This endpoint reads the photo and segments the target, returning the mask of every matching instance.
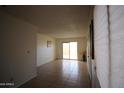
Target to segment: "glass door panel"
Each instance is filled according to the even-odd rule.
[[[69,43],[63,43],[63,59],[69,59],[70,58],[69,55],[70,57],[69,50]]]
[[[77,42],[70,42],[70,59],[77,59]]]

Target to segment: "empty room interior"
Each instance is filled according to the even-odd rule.
[[[124,33],[124,6],[120,6],[102,5],[68,5],[1,5],[0,8],[0,87],[7,88],[105,88],[124,87]]]

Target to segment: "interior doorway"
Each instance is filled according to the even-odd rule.
[[[73,59],[77,60],[78,57],[77,52],[77,42],[65,42],[67,43],[63,43],[63,59]]]

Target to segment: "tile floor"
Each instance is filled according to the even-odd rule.
[[[89,88],[90,86],[90,82],[88,73],[87,68],[87,66],[85,62],[81,62],[72,60],[56,60],[56,61],[48,63],[43,65],[38,68],[38,76],[35,78],[29,81],[20,87],[27,88]]]

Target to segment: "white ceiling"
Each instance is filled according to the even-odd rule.
[[[88,27],[89,15],[90,6],[83,5],[77,6],[76,5],[72,6],[58,6],[54,5],[50,6],[42,5],[36,6],[32,5],[34,6],[9,6],[3,7],[3,11],[4,10],[9,13],[13,15],[30,23],[40,28],[40,32],[44,34],[46,34],[56,38],[64,38],[81,37],[86,36],[88,31]]]

